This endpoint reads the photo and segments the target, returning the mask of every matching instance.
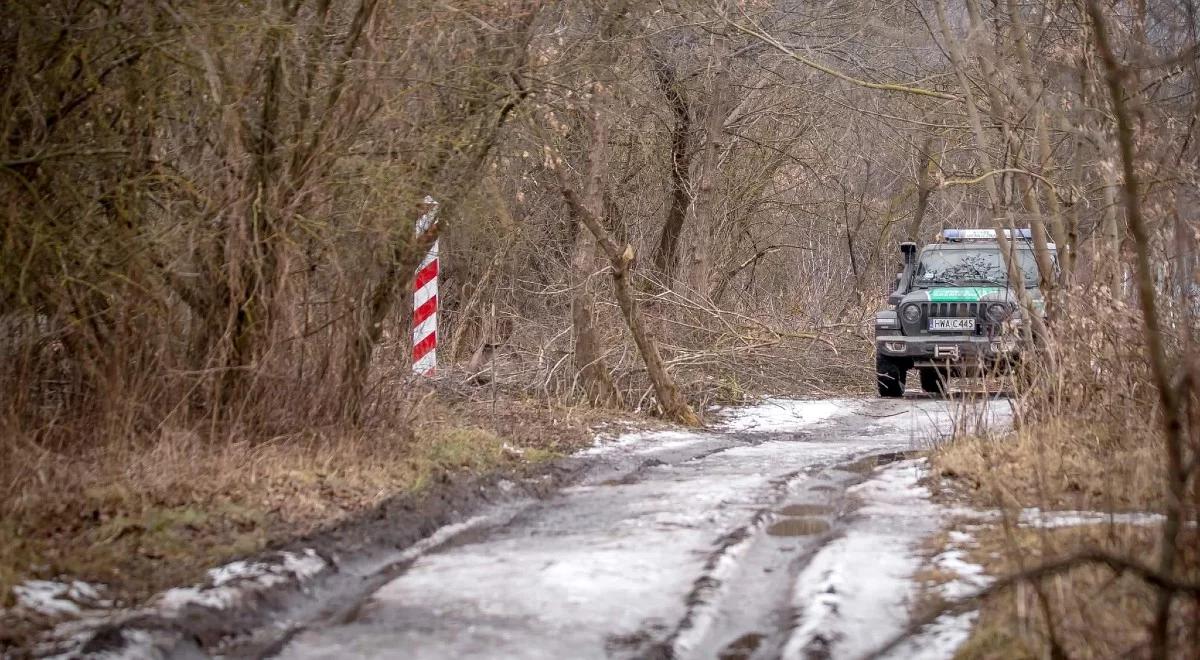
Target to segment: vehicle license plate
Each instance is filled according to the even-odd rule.
[[[975,328],[975,318],[931,318],[929,321],[931,331],[973,331]]]

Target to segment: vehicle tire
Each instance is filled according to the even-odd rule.
[[[879,396],[887,398],[898,398],[903,396],[905,388],[908,365],[888,357],[877,354],[876,360],[877,383]]]
[[[919,369],[920,383],[923,391],[933,394],[944,394],[946,389],[946,374],[940,369],[933,367],[924,367]]]

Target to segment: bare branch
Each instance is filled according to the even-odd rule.
[[[743,18],[749,23],[750,27],[726,18],[728,24],[744,34],[756,38],[801,64],[861,87],[883,91],[902,93],[953,101],[960,100],[956,96],[946,93],[914,86],[895,83],[877,83],[859,79],[805,57],[788,47],[756,24],[743,12]]]

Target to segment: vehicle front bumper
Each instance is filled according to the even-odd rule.
[[[979,365],[990,366],[1002,362],[1012,362],[1020,354],[1021,344],[1016,338],[1008,337],[997,338],[968,335],[934,335],[912,336],[896,334],[894,335],[876,335],[876,350],[880,355],[913,360],[913,366],[940,366],[953,365],[970,366]]]

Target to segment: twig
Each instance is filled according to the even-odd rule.
[[[1139,562],[1100,551],[1086,551],[1070,557],[1046,563],[1021,572],[1001,578],[972,595],[959,599],[915,620],[901,633],[895,636],[886,644],[865,657],[871,659],[878,658],[894,650],[902,643],[921,629],[947,614],[960,614],[971,610],[981,601],[1023,582],[1033,582],[1065,573],[1083,565],[1096,564],[1106,566],[1117,574],[1130,573],[1150,585],[1171,593],[1182,593],[1200,597],[1200,583],[1177,580]]]

